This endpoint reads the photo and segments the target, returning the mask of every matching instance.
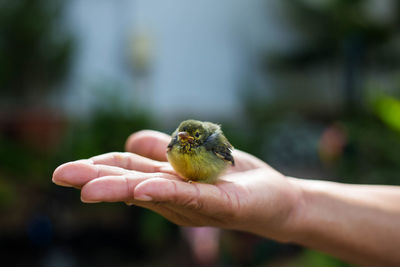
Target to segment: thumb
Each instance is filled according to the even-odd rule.
[[[170,137],[163,133],[157,131],[147,130],[143,130],[132,134],[127,140],[125,146],[126,151],[130,152],[159,161],[167,161],[166,154],[167,145],[170,141]]]
[[[232,201],[232,197],[225,191],[216,185],[195,183],[190,184],[182,181],[171,180],[160,178],[151,178],[137,185],[134,191],[135,200],[157,202],[169,204],[177,208],[213,217],[220,216],[224,218],[228,218],[233,217],[236,212],[236,205],[237,201]]]

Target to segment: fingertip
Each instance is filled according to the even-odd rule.
[[[96,185],[95,179],[94,181],[91,181],[84,185],[81,189],[81,201],[85,203],[95,203],[100,202],[101,197],[104,193],[101,184],[99,188],[98,184]]]
[[[54,171],[52,175],[52,182],[58,185],[62,185],[64,184],[60,184],[59,177],[61,177],[62,173],[63,165],[61,165],[57,167]]]
[[[172,197],[176,194],[177,188],[176,181],[171,180],[162,178],[152,178],[138,184],[135,189],[133,194],[135,200],[146,201],[151,201],[153,200],[158,201],[162,201],[162,202],[171,200]]]
[[[89,168],[89,164],[92,162],[89,160],[77,160],[79,161],[69,162],[61,165],[57,167],[53,173],[52,180],[52,182],[56,184],[61,186],[72,187],[81,186],[82,180],[81,174],[88,170]]]
[[[148,202],[153,201],[153,197],[146,194],[141,194],[137,196],[136,195],[134,199],[138,201]]]
[[[125,151],[132,152],[134,152],[134,148],[135,149],[138,142],[138,140],[142,139],[144,137],[150,136],[152,135],[154,131],[150,130],[140,130],[140,131],[132,133],[127,139],[126,143],[125,144]]]
[[[81,190],[81,201],[87,203],[108,202],[112,202],[125,201],[129,200],[129,193],[127,189],[126,179],[121,176],[106,176],[91,181],[84,185]]]
[[[72,163],[73,162],[69,162],[59,166],[54,170],[52,178],[52,182],[56,184],[61,186],[72,187],[72,185],[71,184],[67,182],[70,175],[69,170],[68,170],[70,167]]]
[[[90,204],[95,203],[100,203],[101,201],[92,200],[86,199],[81,195],[81,202]]]

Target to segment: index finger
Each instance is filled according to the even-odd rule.
[[[167,161],[166,152],[167,146],[170,141],[170,136],[161,132],[150,130],[143,130],[132,134],[129,137],[125,145],[125,149],[126,151],[138,154],[142,156],[150,158],[154,160],[163,161]]]

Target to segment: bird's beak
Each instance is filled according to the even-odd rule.
[[[180,132],[178,133],[178,137],[180,141],[185,141],[192,142],[194,138],[188,134],[188,133],[184,131],[185,132]]]

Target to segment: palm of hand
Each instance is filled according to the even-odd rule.
[[[257,233],[260,227],[269,227],[272,232],[278,230],[286,220],[296,199],[295,190],[291,190],[291,184],[279,173],[260,160],[242,151],[234,151],[236,166],[229,169],[215,185],[195,183],[189,184],[181,180],[166,160],[165,150],[169,140],[169,136],[158,132],[150,131],[141,131],[131,136],[128,140],[126,146],[128,153],[110,153],[83,160],[63,164],[54,171],[53,180],[56,184],[81,188],[81,199],[85,202],[114,202],[121,201],[153,210],[175,223],[182,225],[200,226],[207,225],[246,230]]]

